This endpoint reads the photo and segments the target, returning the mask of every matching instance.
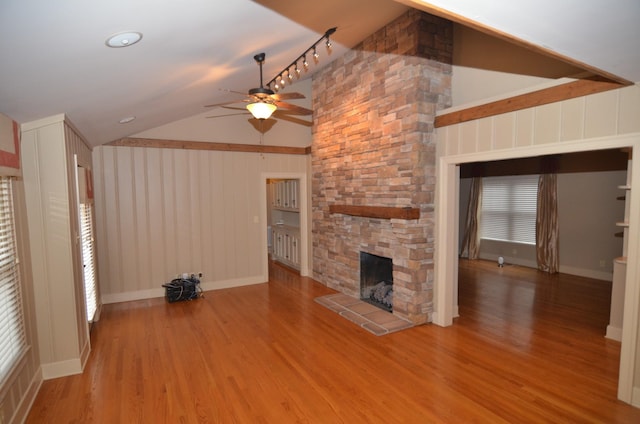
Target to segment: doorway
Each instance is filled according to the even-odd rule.
[[[307,175],[300,173],[264,173],[261,177],[263,190],[262,199],[262,225],[263,241],[264,275],[268,279],[269,271],[269,261],[273,261],[297,272],[302,276],[309,276],[309,263],[308,256],[309,252],[308,219],[308,208]]]
[[[553,154],[593,151],[607,149],[629,148],[632,154],[634,150],[640,148],[640,135],[625,135],[612,137],[582,140],[574,143],[569,142],[467,154],[445,155],[439,158],[437,180],[436,238],[439,245],[435,255],[434,313],[433,322],[438,325],[447,326],[452,324],[457,301],[456,297],[458,276],[458,225],[460,164],[482,161],[532,157]],[[638,313],[640,309],[640,261],[630,260],[627,265],[624,312],[624,326],[622,330],[622,337],[618,391],[618,399],[632,404],[633,383],[636,358],[638,351],[637,345]],[[630,203],[628,250],[628,258],[638,258],[640,254],[640,235],[638,229],[640,217],[640,196],[632,196]],[[636,159],[631,166],[632,186],[640,187],[640,162]]]

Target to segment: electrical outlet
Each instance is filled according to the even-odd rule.
[[[517,255],[517,249],[512,249],[512,253],[514,256]]]
[[[601,259],[599,263],[600,267],[603,268],[606,266],[606,261],[603,259]]]

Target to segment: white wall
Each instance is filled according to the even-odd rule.
[[[263,174],[283,176],[294,173],[309,181],[310,163],[306,155],[296,155],[101,146],[95,149],[93,157],[96,213],[97,249],[102,300],[106,303],[144,298],[163,296],[162,284],[184,272],[203,272],[202,285],[207,290],[239,285],[266,282],[266,209],[263,217],[262,204],[266,205],[266,181]],[[249,115],[232,116],[210,119],[205,117],[244,112],[219,108],[208,108],[201,114],[138,133],[132,137],[208,142],[303,147],[311,146],[311,128],[279,119],[265,121],[262,133],[249,122]],[[307,98],[290,102],[310,108],[311,79],[297,82],[286,90],[302,93]]]
[[[613,277],[613,259],[622,255],[622,238],[614,235],[622,230],[614,224],[624,219],[624,202],[615,198],[625,194],[616,188],[626,182],[626,171],[612,171],[608,172],[558,174],[559,243],[560,272],[611,281]]]
[[[260,175],[265,172],[294,172],[306,175],[307,160],[305,155],[289,155],[169,149],[116,147],[102,146],[94,150],[97,235],[97,245],[101,294],[105,303],[164,295],[161,285],[183,272],[203,272],[203,288],[210,289],[264,282],[268,279],[263,272],[266,256],[262,242],[266,226],[261,215],[261,194],[265,189]]]

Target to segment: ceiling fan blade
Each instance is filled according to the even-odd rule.
[[[295,92],[290,92],[292,93],[278,93],[271,95],[272,98],[277,101],[283,100],[298,99],[304,99],[305,97],[303,94]]]
[[[291,122],[297,124],[303,125],[309,127],[313,126],[312,125],[312,121],[308,121],[288,115],[287,114],[282,112],[283,111],[277,111],[271,116],[274,116],[280,119]]]
[[[205,117],[207,118],[217,118],[233,116],[240,115],[247,115],[250,113],[246,112],[244,113],[237,113],[221,115],[209,116]]]
[[[233,90],[227,89],[223,89],[219,88],[218,90],[241,95],[241,96],[245,97],[244,99],[240,99],[224,102],[213,104],[203,106],[206,107],[215,107],[222,106],[230,104],[245,102],[249,101],[246,99],[247,93],[245,93]]]
[[[304,115],[310,115],[313,113],[312,110],[299,106],[285,102],[281,101],[276,101],[275,103],[279,108],[286,109],[287,112],[291,114]]]
[[[223,106],[231,104],[239,103],[243,101],[244,100],[233,100],[235,101],[231,101],[214,104],[206,105],[203,107],[216,107]]]
[[[220,91],[223,91],[231,93],[238,94],[244,96],[248,95],[247,94],[246,92],[241,92],[233,90],[227,89],[225,89],[219,88]]]
[[[248,112],[248,110],[244,107],[234,107],[226,106],[222,106],[223,108],[233,110],[244,110],[242,111]]]

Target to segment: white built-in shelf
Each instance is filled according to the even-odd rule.
[[[616,226],[621,227],[628,227],[629,225],[629,223],[625,221],[621,222],[617,222],[616,225]]]
[[[627,190],[631,190],[631,186],[629,185],[621,185],[617,187],[619,188],[617,189]]]
[[[614,259],[615,262],[621,264],[626,264],[627,262],[627,258],[626,256],[622,256]]]

